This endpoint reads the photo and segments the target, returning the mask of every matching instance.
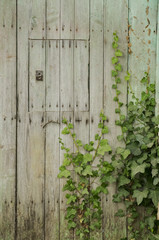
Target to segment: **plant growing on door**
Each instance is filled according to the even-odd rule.
[[[121,82],[119,75],[122,70],[122,66],[119,62],[122,56],[122,52],[119,50],[118,37],[116,33],[114,33],[113,47],[115,51],[114,57],[112,59],[112,64],[114,65],[114,69],[112,72],[112,77],[114,80],[112,87],[116,93],[114,100],[117,105],[115,112],[117,115],[116,125],[121,128],[121,134],[117,138],[119,142],[122,142],[122,147],[117,147],[115,152],[112,157],[112,166],[114,166],[117,185],[117,192],[114,196],[114,202],[118,203],[123,201],[126,207],[126,211],[120,210],[115,214],[121,217],[126,216],[128,220],[128,237],[124,240],[136,240],[140,239],[147,240],[152,240],[159,239],[159,213],[159,154],[159,139],[158,135],[159,131],[159,117],[155,113],[156,108],[155,93],[156,89],[155,84],[150,83],[149,74],[145,73],[144,77],[140,80],[144,90],[141,93],[141,99],[137,98],[133,92],[130,81],[130,75],[128,72],[125,79],[128,83],[129,92],[128,93],[132,100],[127,104],[127,115],[122,114],[122,106],[124,105],[120,100],[120,92],[118,87]]]
[[[67,135],[72,138],[75,147],[75,151],[73,152],[68,148],[64,144],[61,138],[60,139],[61,149],[65,151],[63,164],[60,168],[59,178],[66,178],[66,183],[64,186],[63,191],[67,191],[66,196],[67,201],[66,218],[68,222],[68,226],[69,230],[74,230],[76,235],[81,239],[86,239],[84,240],[93,239],[93,237],[90,238],[90,232],[92,233],[102,228],[102,215],[101,198],[101,194],[108,194],[107,186],[112,179],[111,175],[113,170],[114,170],[111,164],[104,160],[104,154],[109,154],[112,150],[109,144],[107,139],[103,139],[103,135],[108,133],[108,127],[106,126],[106,122],[107,118],[102,111],[100,114],[100,121],[98,127],[100,130],[100,134],[95,134],[95,140],[83,145],[82,141],[76,138],[76,135],[73,130],[73,125],[66,120],[68,119],[63,119],[63,123],[65,124],[65,128],[62,130],[62,134]],[[99,162],[96,165],[95,162]],[[72,169],[73,171],[69,170]]]

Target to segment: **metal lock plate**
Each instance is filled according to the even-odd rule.
[[[43,71],[37,70],[36,73],[36,80],[39,81],[43,81]]]

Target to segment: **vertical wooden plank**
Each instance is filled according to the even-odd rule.
[[[45,31],[46,33],[45,24],[45,0],[30,0],[30,10],[29,8],[30,14],[30,25],[29,29],[30,33],[29,37],[32,39],[41,39],[45,38]],[[24,12],[24,9],[23,10]]]
[[[109,120],[108,124],[109,130],[109,134],[105,136],[107,137],[110,144],[114,149],[120,144],[117,140],[117,136],[120,135],[120,128],[114,124],[118,117],[115,113],[116,104],[113,100],[115,93],[114,89],[111,88],[113,83],[111,75],[111,71],[113,68],[111,61],[111,59],[114,55],[114,51],[112,47],[113,36],[113,32],[117,31],[120,40],[119,44],[120,48],[123,53],[123,56],[120,61],[123,67],[123,71],[120,75],[122,82],[119,87],[121,92],[120,99],[121,102],[126,103],[127,99],[127,85],[125,80],[123,80],[127,70],[127,44],[126,39],[128,26],[128,1],[126,0],[117,1],[115,5],[111,0],[105,0],[104,3],[104,70],[104,110]],[[126,237],[126,218],[119,219],[114,216],[119,208],[123,208],[122,204],[117,204],[112,202],[113,196],[115,193],[115,187],[113,184],[109,189],[109,196],[104,197],[103,201],[104,217],[104,239],[109,239],[114,240]],[[127,110],[123,108],[124,114]],[[111,160],[108,157],[107,160]],[[120,18],[118,17],[120,14]]]
[[[67,203],[66,203],[67,201],[65,197],[66,194],[67,193],[62,191],[64,184],[65,186],[66,180],[64,179],[60,179],[60,239],[63,240],[72,240],[74,239],[73,234],[73,232],[70,232],[68,229],[67,224],[67,220],[65,220],[66,211]],[[60,131],[60,138],[62,138],[65,145],[73,151],[73,142],[70,136],[68,138],[68,135],[62,135],[61,132],[65,126],[65,125],[61,123],[63,118],[66,118],[69,122],[73,123],[73,112],[61,112]],[[60,165],[62,165],[64,158],[64,151],[60,149]]]
[[[89,39],[89,8],[90,0],[75,0],[75,39]]]
[[[157,45],[156,60],[156,80],[155,85],[156,83],[156,115],[159,115],[159,26],[158,24],[157,31]],[[158,5],[158,23],[159,21],[159,3]]]
[[[88,144],[89,140],[89,112],[75,112],[74,117],[74,131],[76,134],[77,139],[81,140],[83,144]],[[74,239],[76,240],[80,239],[74,232]],[[75,172],[74,175],[75,173],[75,181],[79,182],[78,181],[78,177]],[[85,152],[84,150],[83,152],[81,148],[82,153],[86,153]],[[76,151],[76,149],[73,150]],[[75,146],[74,147],[75,149]]]
[[[59,217],[60,209],[60,203],[59,198],[60,194],[59,189],[59,180],[57,177],[57,175],[59,171],[60,162],[59,149],[59,112],[47,112],[46,121],[46,127],[45,125],[46,131],[46,169],[45,176],[46,174],[45,180],[46,178],[45,185],[45,240],[51,240],[49,239],[59,240],[59,234],[60,228],[59,230],[60,215]]]
[[[129,32],[131,47],[131,53],[129,56],[129,70],[132,76],[133,82],[132,87],[137,97],[140,97],[141,89],[141,85],[140,81],[145,73],[143,72],[148,72],[150,75],[150,81],[154,82],[156,71],[155,72],[156,62],[156,39],[157,9],[157,5],[158,1],[156,0],[152,1],[148,1],[142,0],[140,2],[136,0],[129,0],[129,20],[130,28]]]
[[[0,140],[0,239],[14,239],[15,227],[15,199],[16,159],[16,1],[2,0],[0,3],[0,31],[1,35],[0,48],[0,80],[1,84],[0,91],[1,98],[0,105],[0,133],[1,131]]]
[[[73,55],[74,45],[73,41],[69,40],[70,41],[65,40],[61,40],[63,41],[60,41],[60,85],[61,103],[61,107],[62,111],[72,111],[73,109]]]
[[[31,40],[30,43],[30,47],[29,66],[29,111],[43,111],[45,108],[45,42],[40,40]],[[42,80],[38,80],[37,77],[38,74],[42,74]]]
[[[77,40],[74,44],[74,99],[74,107],[75,111],[88,111],[89,107],[89,74],[89,70],[88,66],[89,62],[89,48],[88,41],[81,41]]]
[[[29,105],[28,90],[29,62],[28,64],[29,54],[29,46],[28,42],[29,34],[30,18],[32,10],[32,0],[27,0],[25,1],[18,1],[18,71],[18,101],[17,144],[17,176],[18,180],[17,187],[17,203],[18,201],[17,209],[18,213],[17,218],[18,227],[17,232],[17,240],[26,239],[37,239],[42,240],[44,237],[44,165],[44,149],[45,137],[44,130],[40,124],[44,124],[44,116],[43,112],[36,112],[28,113]],[[41,53],[41,47],[40,48],[37,54]],[[41,38],[41,34],[37,35],[37,37]],[[42,14],[40,18],[43,18]],[[34,1],[35,4],[37,1]]]
[[[75,33],[74,19],[75,9],[74,0],[61,0],[61,39],[74,39]]]
[[[43,240],[44,238],[43,223],[44,225],[44,210],[43,206],[44,200],[44,152],[45,134],[44,130],[41,125],[44,120],[44,114],[41,112],[35,112],[24,115],[27,120],[27,126],[25,120],[23,123],[23,117],[19,119],[19,127],[18,150],[19,148],[18,154],[19,158],[18,165],[18,234],[17,239],[24,239],[26,238],[31,240],[36,239]]]
[[[98,128],[99,118],[100,111],[103,109],[103,49],[103,0],[92,0],[91,2],[90,17],[90,140],[94,141],[94,138],[95,134],[99,132]],[[102,230],[92,234],[90,235],[96,239],[102,239]],[[93,165],[97,165],[97,160]]]
[[[55,1],[49,0],[47,0],[47,39],[60,39],[60,31],[61,33],[60,24],[60,1],[58,0],[53,0]]]
[[[59,71],[60,65],[59,67],[60,57],[60,42],[57,40],[50,40],[46,42],[46,111],[58,111],[59,109]]]

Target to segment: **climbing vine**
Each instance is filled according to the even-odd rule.
[[[66,125],[61,134],[68,135],[71,137],[75,147],[75,151],[73,152],[68,148],[64,144],[60,137],[61,149],[65,151],[63,164],[60,168],[59,178],[66,178],[66,183],[64,186],[63,191],[67,191],[66,196],[67,201],[66,218],[68,222],[68,230],[74,230],[76,235],[80,237],[80,239],[88,240],[89,239],[93,240],[94,238],[90,236],[90,232],[92,233],[100,229],[101,229],[102,223],[101,193],[105,194],[109,193],[107,188],[108,184],[111,180],[111,174],[113,170],[112,165],[104,160],[104,155],[109,153],[112,151],[107,139],[103,139],[103,135],[108,133],[108,128],[105,123],[107,119],[103,112],[100,113],[100,121],[98,127],[100,130],[100,134],[95,134],[95,142],[92,141],[87,144],[83,144],[82,141],[76,138],[76,135],[73,131],[74,126],[70,123],[69,123],[67,119],[63,119],[63,123]],[[73,174],[70,169],[73,168]]]
[[[159,239],[159,219],[157,219],[157,215],[159,200],[159,140],[158,136],[159,128],[159,116],[156,116],[155,111],[156,107],[155,94],[155,84],[150,83],[148,73],[145,74],[141,81],[144,89],[141,94],[141,99],[138,99],[133,92],[130,81],[130,74],[127,72],[125,79],[128,82],[129,94],[132,100],[127,104],[127,115],[122,114],[122,106],[124,105],[120,100],[120,92],[117,88],[121,82],[119,75],[122,70],[122,66],[119,62],[122,53],[119,49],[118,41],[119,39],[116,33],[114,33],[114,37],[113,46],[115,54],[112,60],[115,69],[112,72],[112,76],[116,82],[111,87],[116,90],[116,95],[114,99],[118,106],[115,110],[115,113],[119,116],[119,120],[116,120],[116,125],[121,128],[121,134],[117,138],[119,142],[123,142],[122,147],[117,147],[115,152],[112,157],[112,165],[115,170],[115,173],[117,185],[117,192],[114,196],[114,202],[124,202],[126,207],[126,211],[120,209],[115,215],[122,217],[126,216],[128,220],[128,236],[125,240],[129,239],[130,240],[147,239],[152,240]]]
[[[127,218],[128,232],[127,237],[120,240],[154,240],[159,239],[159,140],[158,134],[159,132],[159,116],[155,114],[156,106],[155,95],[156,85],[150,82],[150,78],[148,73],[140,80],[144,90],[141,93],[141,99],[137,98],[133,92],[131,85],[131,76],[128,71],[125,80],[128,84],[128,92],[130,100],[127,105],[120,101],[120,93],[119,86],[122,82],[120,75],[123,66],[120,63],[120,59],[123,55],[119,48],[119,39],[117,33],[114,33],[114,38],[112,46],[114,50],[114,55],[112,59],[112,63],[115,67],[112,71],[112,77],[114,80],[112,87],[116,94],[113,100],[116,102],[115,112],[117,116],[115,123],[121,130],[121,134],[117,138],[120,143],[113,152],[108,142],[104,137],[108,132],[108,128],[106,125],[107,118],[102,111],[100,114],[100,121],[98,127],[101,133],[95,135],[95,140],[84,145],[77,137],[73,130],[73,126],[67,119],[63,119],[63,123],[66,125],[62,132],[62,134],[71,136],[76,150],[72,152],[63,142],[60,137],[61,149],[65,151],[63,164],[60,168],[59,178],[66,178],[66,183],[62,191],[67,191],[66,196],[67,201],[66,218],[68,222],[68,228],[74,231],[76,235],[85,240],[89,239],[93,240],[93,234],[91,234],[102,227],[101,193],[108,194],[108,186],[112,181],[116,180],[117,190],[113,198],[114,203],[124,202],[125,210],[119,209],[115,216]],[[111,154],[113,162],[109,163],[104,158],[105,154]],[[123,106],[127,108],[127,115],[123,114]],[[99,163],[94,166],[97,161]]]

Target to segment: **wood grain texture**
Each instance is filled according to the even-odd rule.
[[[30,112],[35,111],[44,111],[45,109],[45,42],[42,40],[37,40],[39,41],[33,40],[30,41],[29,53],[30,51],[29,58],[29,110]],[[43,77],[42,81],[37,80],[37,71],[42,71]]]
[[[103,0],[92,0],[91,2],[90,17],[90,140],[94,141],[94,137],[96,133],[99,133],[98,125],[99,121],[99,116],[100,112],[103,108],[103,50],[104,52],[103,43],[103,30],[104,32],[103,25]],[[95,232],[97,233],[91,233],[91,237],[93,237],[96,239],[102,239],[102,230],[98,231]],[[94,161],[94,166],[96,166],[98,162],[98,160]]]
[[[131,47],[131,53],[129,56],[129,70],[132,76],[132,82],[133,80],[132,86],[133,90],[138,97],[140,97],[141,85],[140,81],[144,75],[144,72],[149,72],[151,81],[154,82],[156,74],[155,67],[156,69],[156,41],[157,7],[157,0],[151,1],[147,1],[141,0],[140,2],[135,0],[136,1],[130,0],[129,3],[129,22],[130,26],[129,32]]]
[[[75,20],[74,15],[75,17],[75,10],[74,12],[75,7],[75,3],[74,0],[61,0],[61,39],[74,39],[75,37]]]
[[[18,1],[18,37],[17,41],[18,47],[18,90],[17,88],[19,102],[18,100],[17,143],[17,176],[18,180],[17,185],[18,192],[17,193],[17,199],[18,203],[17,208],[17,221],[18,225],[17,232],[17,240],[32,239],[37,239],[42,240],[44,237],[44,168],[45,132],[41,125],[44,124],[45,116],[43,112],[37,112],[36,109],[32,113],[28,113],[29,105],[28,93],[29,67],[29,46],[28,42],[30,26],[32,6],[32,2],[28,0],[26,1]],[[40,56],[42,49],[41,40],[37,40],[36,44],[36,54]],[[41,28],[36,28],[37,35],[31,36],[34,37],[41,38],[42,33]],[[36,55],[31,56],[40,64],[39,60]],[[43,22],[43,19],[40,20],[38,15],[38,22]],[[36,66],[35,61],[32,66]],[[45,16],[41,15],[41,19]],[[39,51],[37,46],[39,43]],[[45,59],[40,58],[44,62]],[[35,4],[39,2],[34,1]],[[40,65],[36,67],[42,67]],[[35,81],[35,74],[34,79]]]
[[[59,111],[60,104],[59,99],[59,94],[60,76],[60,41],[58,40],[48,40],[50,41],[46,41],[46,111]]]
[[[127,70],[127,44],[126,40],[128,24],[128,1],[122,0],[115,3],[110,0],[105,0],[104,3],[104,110],[109,122],[107,124],[109,128],[109,134],[105,136],[114,150],[120,144],[117,140],[117,136],[120,135],[120,127],[116,126],[114,121],[118,119],[118,115],[115,112],[116,104],[113,100],[115,93],[114,89],[112,89],[112,85],[114,80],[111,76],[111,70],[113,70],[113,66],[111,60],[114,55],[114,51],[112,47],[113,36],[113,32],[117,31],[120,40],[119,44],[120,48],[123,53],[123,57],[119,60],[123,67],[123,71],[120,75],[122,82],[119,86],[119,90],[121,91],[120,100],[121,102],[126,103],[127,99],[127,84],[124,78],[125,74]],[[109,239],[114,240],[126,237],[126,218],[119,219],[114,216],[118,209],[123,207],[122,205],[111,202],[116,191],[116,187],[113,185],[109,187],[109,195],[103,198],[104,218],[104,239]],[[112,161],[111,160],[108,155],[104,158],[108,161]],[[127,110],[123,108],[122,110],[125,114]],[[118,17],[120,14],[120,18]]]
[[[52,239],[57,240],[59,240],[60,226],[60,198],[59,200],[60,194],[60,184],[59,186],[60,181],[57,177],[57,175],[59,171],[60,164],[59,139],[58,140],[59,134],[59,112],[47,112],[46,115],[46,148],[46,160],[45,181],[45,239],[48,240]]]
[[[76,40],[74,43],[74,107],[75,111],[88,111],[89,107],[89,62],[89,45],[88,41],[80,41]]]
[[[75,39],[89,39],[89,10],[90,0],[75,0]]]
[[[47,0],[47,17],[46,15],[47,21],[47,38],[50,39],[60,39],[61,32],[61,28],[60,24],[61,20],[61,10],[60,1],[58,0],[51,1],[53,0]]]
[[[0,239],[14,239],[15,225],[15,190],[16,168],[16,1],[2,0],[0,3],[0,34],[1,38],[0,45],[0,81],[1,85],[0,90],[1,99],[0,104],[0,165]]]
[[[73,81],[74,75],[73,77],[74,60],[73,55],[74,49],[74,45],[73,41],[69,40],[64,40],[60,41],[60,82],[61,108],[62,111],[72,111],[73,109]]]
[[[30,32],[29,37],[32,39],[41,39],[45,38],[46,34],[46,18],[45,14],[46,8],[46,4],[45,0],[30,0],[29,5],[29,13],[30,17],[29,32]],[[24,12],[24,9],[23,10]]]

